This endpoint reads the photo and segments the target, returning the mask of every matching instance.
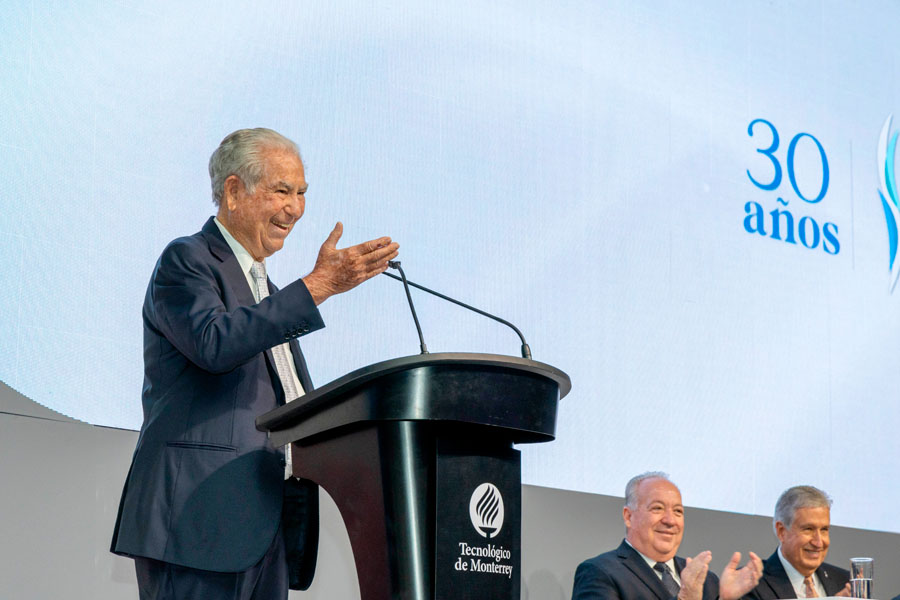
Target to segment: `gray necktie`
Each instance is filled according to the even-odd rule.
[[[296,399],[303,393],[296,385],[290,366],[291,356],[289,346],[287,342],[271,348],[276,370],[284,390],[286,403]],[[256,285],[257,299],[261,301],[269,296],[266,270],[264,263],[253,261],[250,272]],[[285,477],[289,477],[292,473],[292,459],[290,445],[285,445],[285,460],[286,464]]]
[[[680,591],[680,587],[675,580],[667,564],[658,561],[653,568],[662,574],[661,580],[666,591],[670,597],[676,597]]]
[[[295,384],[293,375],[290,368],[290,362],[291,358],[288,343],[286,342],[272,348],[272,352],[276,369],[282,384],[285,394],[285,401],[289,402],[295,399],[301,395]],[[261,301],[269,296],[266,271],[264,263],[258,262],[253,262],[250,271],[256,284],[258,299]]]

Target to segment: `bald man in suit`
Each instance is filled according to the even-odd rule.
[[[755,586],[761,574],[762,566],[759,557],[752,553],[747,565],[739,570],[740,553],[735,553],[719,578],[707,572],[712,553],[705,550],[692,559],[675,556],[684,533],[684,508],[678,488],[662,472],[648,472],[633,478],[627,483],[623,513],[627,536],[618,548],[582,562],[576,569],[572,600],[713,600],[717,598],[736,600]]]

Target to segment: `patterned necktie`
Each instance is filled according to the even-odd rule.
[[[661,580],[666,591],[670,597],[676,597],[680,591],[680,587],[674,578],[667,564],[658,561],[653,568],[662,575]]]
[[[288,343],[286,342],[271,348],[276,370],[284,390],[286,403],[296,399],[303,394],[303,389],[298,389],[290,366],[291,356]],[[253,261],[250,272],[254,280],[257,294],[258,302],[269,296],[266,270],[264,263]],[[285,479],[292,475],[292,457],[290,443],[285,448]]]
[[[819,597],[816,588],[815,584],[813,580],[812,575],[809,575],[804,578],[804,582],[805,594],[806,598],[815,598]]]
[[[295,383],[290,367],[291,358],[288,343],[286,342],[272,348],[272,352],[276,369],[282,384],[285,394],[285,401],[289,402],[302,395]],[[266,271],[264,263],[254,261],[250,270],[256,284],[258,298],[260,302],[269,296]]]

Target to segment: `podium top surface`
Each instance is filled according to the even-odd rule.
[[[451,421],[492,426],[513,432],[512,439],[518,442],[550,441],[555,435],[556,403],[572,389],[570,379],[564,372],[550,365],[532,360],[500,355],[472,353],[438,353],[403,357],[377,363],[356,370],[306,394],[296,400],[258,417],[256,421],[258,430],[267,431],[275,444],[296,441],[334,429],[362,421],[401,420]]]

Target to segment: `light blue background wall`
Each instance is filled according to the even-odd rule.
[[[527,484],[616,495],[629,475],[648,469],[668,470],[698,507],[767,515],[781,490],[798,482],[819,485],[835,496],[833,519],[837,524],[898,532],[896,457],[900,455],[897,352],[900,294],[890,294],[887,226],[878,193],[877,140],[887,116],[900,109],[896,2],[454,2],[329,3],[47,2],[11,0],[0,11],[0,379],[32,399],[84,421],[127,429],[140,426],[141,347],[140,305],[153,262],[169,239],[196,231],[212,211],[205,163],[222,136],[241,126],[272,126],[300,142],[310,184],[307,215],[269,267],[274,280],[283,284],[310,271],[318,246],[340,218],[349,244],[388,233],[401,243],[401,258],[410,277],[505,317],[522,327],[537,358],[569,372],[575,388],[561,406],[557,443],[525,451]],[[319,384],[366,364],[418,351],[399,285],[381,278],[322,306],[328,328],[302,341]],[[430,350],[517,353],[516,339],[501,327],[417,294],[420,315]],[[832,254],[745,231],[745,207],[750,202],[834,225],[840,250]],[[831,178],[820,203],[806,204],[789,186],[787,146],[801,132],[821,143]],[[810,137],[800,137],[791,170],[803,195],[814,197],[821,186],[824,162]],[[751,182],[771,180],[773,165],[762,153],[772,133],[760,125],[748,136],[748,124],[761,117],[781,135],[775,157],[785,174],[779,189],[765,192]]]

